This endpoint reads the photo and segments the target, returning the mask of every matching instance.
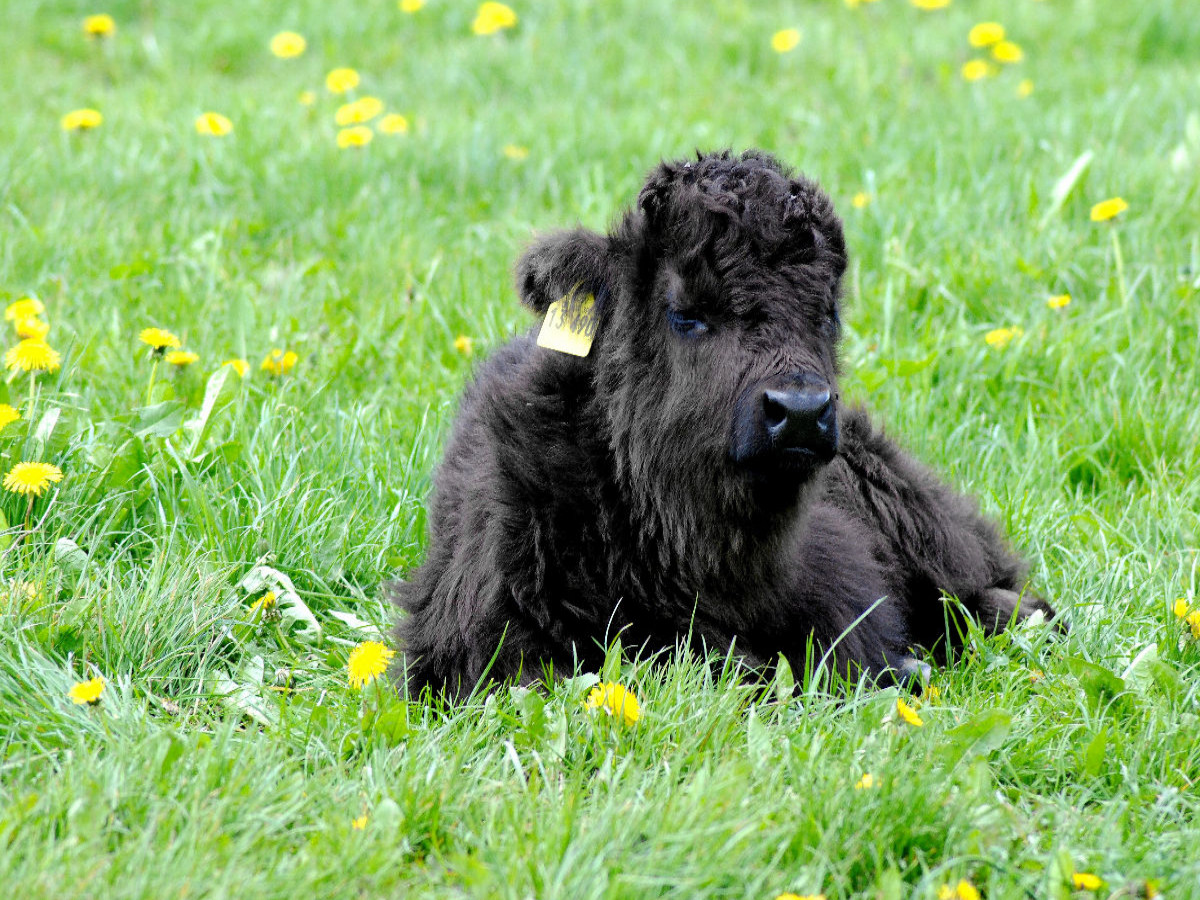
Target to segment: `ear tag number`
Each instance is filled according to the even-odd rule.
[[[593,295],[571,292],[549,306],[537,339],[538,346],[585,358],[589,354],[598,325],[598,313]]]

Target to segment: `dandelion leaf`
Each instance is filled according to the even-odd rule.
[[[297,593],[291,579],[279,570],[263,565],[255,565],[242,579],[240,587],[248,594],[257,596],[269,590],[276,594],[276,606],[285,625],[292,628],[292,632],[298,639],[310,642],[318,642],[322,636],[322,627],[313,612]]]
[[[184,428],[191,432],[193,436],[188,456],[194,459],[203,445],[209,431],[212,417],[222,391],[232,370],[232,366],[222,365],[207,380],[204,397],[196,416],[184,423]]]
[[[133,428],[134,434],[140,437],[152,436],[169,437],[178,431],[183,420],[184,406],[182,401],[171,399],[148,406],[139,408],[136,412],[137,416]]]

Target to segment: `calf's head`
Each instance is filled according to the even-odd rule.
[[[644,507],[666,511],[666,518],[755,520],[798,507],[805,488],[837,451],[837,355],[839,282],[847,264],[842,230],[828,197],[812,182],[792,174],[771,157],[754,151],[739,155],[721,153],[660,165],[647,179],[636,204],[606,236],[582,229],[553,234],[532,246],[517,265],[517,287],[525,303],[540,312],[573,289],[595,294],[599,320],[592,352],[577,364],[590,367],[608,433],[616,477]]]

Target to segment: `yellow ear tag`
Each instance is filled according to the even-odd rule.
[[[549,306],[537,339],[538,346],[585,358],[589,354],[598,324],[598,316],[593,295],[578,293],[572,291]]]

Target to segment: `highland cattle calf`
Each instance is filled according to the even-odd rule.
[[[944,595],[951,595],[991,633],[1036,611],[1055,614],[1044,600],[1025,592],[1025,567],[972,502],[952,490],[883,435],[862,410],[838,402],[839,288],[847,262],[841,223],[821,188],[758,151],[662,164],[649,175],[636,203],[606,236],[582,228],[551,234],[534,243],[517,264],[517,291],[543,325],[506,343],[483,364],[464,396],[433,489],[427,559],[396,591],[403,678],[413,694],[427,687],[455,698],[471,691],[481,678],[538,680],[549,666],[561,673],[599,665],[608,639],[648,651],[686,642],[739,657],[750,668],[767,667],[782,653],[798,671],[813,651],[844,675],[893,678],[914,668],[913,647],[939,648],[955,638]]]

